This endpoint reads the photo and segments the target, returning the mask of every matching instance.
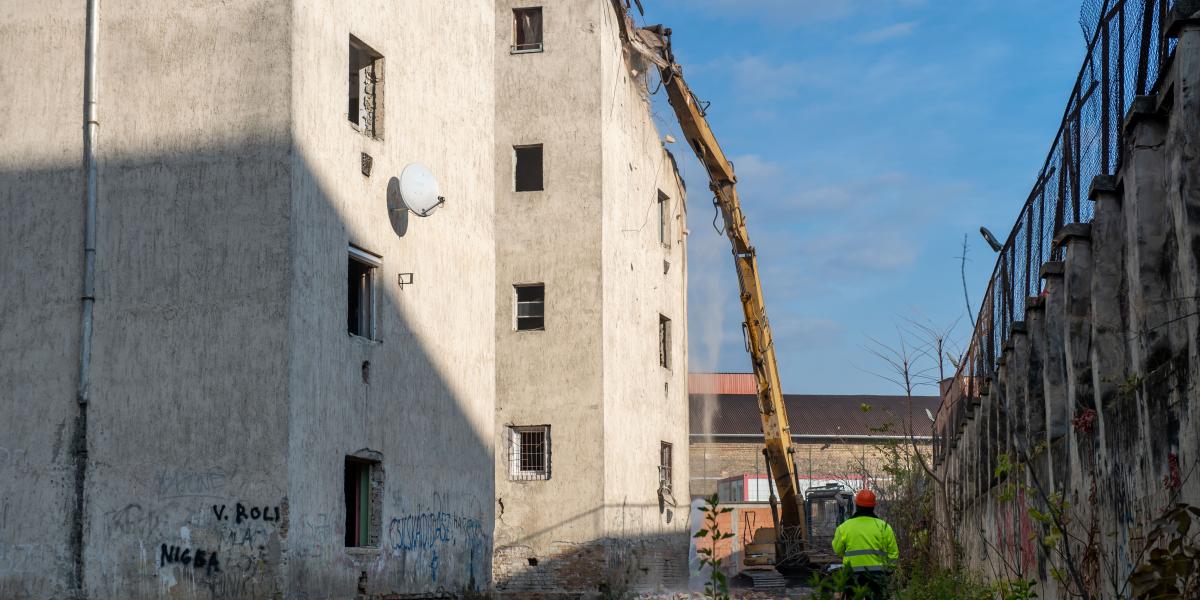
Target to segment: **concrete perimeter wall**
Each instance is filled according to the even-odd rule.
[[[1066,226],[1055,241],[1064,247],[1064,260],[1045,265],[1046,294],[1030,300],[1023,322],[1016,323],[996,375],[979,398],[945,398],[947,402],[969,402],[972,408],[962,428],[944,441],[947,451],[940,468],[952,494],[941,503],[960,540],[965,564],[987,575],[1039,580],[1043,599],[1069,597],[1061,579],[1072,580],[1070,564],[1094,597],[1129,597],[1128,576],[1146,554],[1151,522],[1178,501],[1200,506],[1200,421],[1200,300],[1200,64],[1200,27],[1193,21],[1181,24],[1174,58],[1156,96],[1137,99],[1125,121],[1125,162],[1117,177],[1093,181],[1094,220],[1090,224]],[[1035,517],[1050,505],[1062,507],[1069,540],[1057,539],[1052,526]]]

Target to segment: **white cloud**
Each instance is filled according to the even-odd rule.
[[[755,20],[778,26],[788,26],[805,25],[843,19],[861,13],[864,9],[877,10],[891,6],[910,8],[923,6],[927,0],[668,0],[678,4],[683,4],[714,17],[736,20]]]
[[[758,104],[794,97],[802,87],[820,85],[822,81],[812,66],[796,62],[776,62],[759,55],[749,55],[739,58],[724,57],[697,67],[698,72],[716,72],[721,80],[727,80],[734,89],[753,90],[753,94],[746,97]]]
[[[864,44],[878,44],[884,42],[911,35],[918,25],[918,21],[907,21],[868,31],[859,34],[853,38],[856,42]]]
[[[914,264],[919,253],[918,243],[901,231],[877,231],[867,225],[853,233],[835,234],[813,238],[800,243],[800,252],[817,261],[818,265],[830,275],[851,275],[859,278],[864,272],[876,274],[892,273],[909,268]]]
[[[756,154],[746,154],[728,158],[734,164],[737,176],[740,182],[752,182],[771,181],[781,173],[782,167],[779,163],[765,159]]]
[[[802,344],[807,346],[813,344],[828,344],[839,339],[844,332],[844,327],[838,322],[828,318],[785,315],[772,320],[773,331],[778,339],[786,341],[790,345]]]

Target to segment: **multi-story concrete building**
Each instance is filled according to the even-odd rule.
[[[0,5],[0,280],[0,598],[337,598],[488,586],[491,578],[495,332],[494,147],[495,6],[488,1],[440,0],[331,2],[268,0],[184,4],[103,0],[99,13],[95,76],[96,132],[94,293],[84,284],[86,169],[82,168],[85,82],[85,2],[14,0]],[[426,165],[438,179],[446,202],[429,218],[412,218],[397,199],[398,177],[410,162]],[[89,352],[81,354],[81,306],[94,302]],[[573,297],[575,283],[546,276],[552,299]],[[558,390],[562,402],[599,403],[567,388]],[[542,94],[568,102],[565,95],[549,87]],[[581,200],[599,207],[596,193]]]
[[[686,576],[687,463],[685,195],[675,165],[652,121],[646,79],[648,68],[627,51],[620,33],[627,23],[610,0],[575,0],[542,4],[528,0],[502,0],[495,5],[496,129],[496,409],[495,420],[497,520],[493,569],[499,590],[578,592],[609,586],[647,586]]]

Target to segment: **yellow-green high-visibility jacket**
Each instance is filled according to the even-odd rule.
[[[833,549],[838,556],[843,557],[843,566],[856,571],[882,571],[890,568],[891,563],[899,558],[897,543],[893,530],[885,521],[874,517],[860,516],[848,519],[837,527],[832,543]]]

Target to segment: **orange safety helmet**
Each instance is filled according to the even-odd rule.
[[[876,496],[874,492],[868,489],[863,489],[856,494],[854,502],[856,506],[864,508],[873,508],[876,504]]]

